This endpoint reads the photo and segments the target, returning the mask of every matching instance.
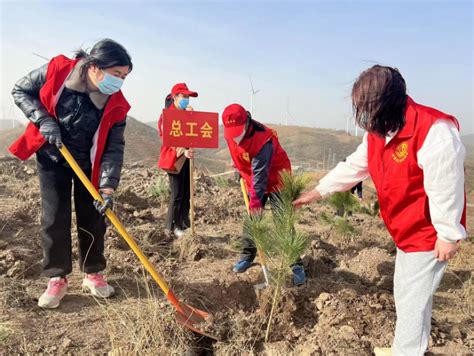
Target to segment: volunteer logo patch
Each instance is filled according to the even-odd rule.
[[[248,154],[248,152],[244,152],[242,155],[242,157],[245,161],[250,162],[249,152]]]
[[[396,147],[394,152],[392,155],[393,160],[398,163],[401,163],[405,161],[408,155],[408,144],[407,142],[403,142]]]

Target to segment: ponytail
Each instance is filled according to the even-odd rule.
[[[169,108],[173,103],[173,101],[172,94],[168,94],[165,99],[165,108]]]

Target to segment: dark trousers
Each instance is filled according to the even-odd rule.
[[[354,194],[357,190],[357,194],[360,200],[361,198],[362,200],[362,182],[359,182],[357,185],[351,188],[351,194]]]
[[[242,250],[240,258],[243,259],[249,259],[251,262],[255,259],[257,252],[254,242],[249,237],[244,234],[242,241]],[[266,204],[269,199],[271,206],[272,210],[274,209],[276,204],[278,201],[279,197],[278,193],[272,193],[265,195],[262,203],[262,209]],[[297,265],[304,266],[300,257],[293,266]]]
[[[189,216],[190,206],[190,162],[187,158],[181,170],[178,174],[168,174],[169,178],[171,192],[166,225],[166,229],[172,231],[176,228],[184,230],[190,227],[190,220]]]
[[[39,151],[37,155],[37,164],[40,186],[42,207],[41,216],[41,223],[43,254],[43,269],[42,276],[51,277],[65,276],[72,271],[71,220],[72,209],[71,204],[71,191],[74,186],[74,201],[76,214],[78,234],[79,259],[81,271],[88,273],[94,273],[104,270],[106,266],[106,261],[104,255],[104,237],[106,230],[105,219],[94,209],[92,197],[69,166],[63,163],[56,163]],[[85,174],[90,178],[91,174],[90,170],[85,170]]]

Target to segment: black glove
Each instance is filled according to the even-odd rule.
[[[50,117],[46,117],[39,122],[39,131],[47,141],[51,144],[55,145],[58,149],[62,147],[62,140],[61,133],[59,125],[56,120]]]
[[[107,209],[112,209],[113,205],[113,194],[106,192],[101,191],[100,194],[104,201],[103,205],[100,201],[96,200],[95,200],[93,204],[97,211],[103,216],[104,216]]]

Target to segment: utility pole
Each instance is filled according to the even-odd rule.
[[[328,155],[328,161],[327,170],[330,170],[331,154],[331,148],[329,148]]]

